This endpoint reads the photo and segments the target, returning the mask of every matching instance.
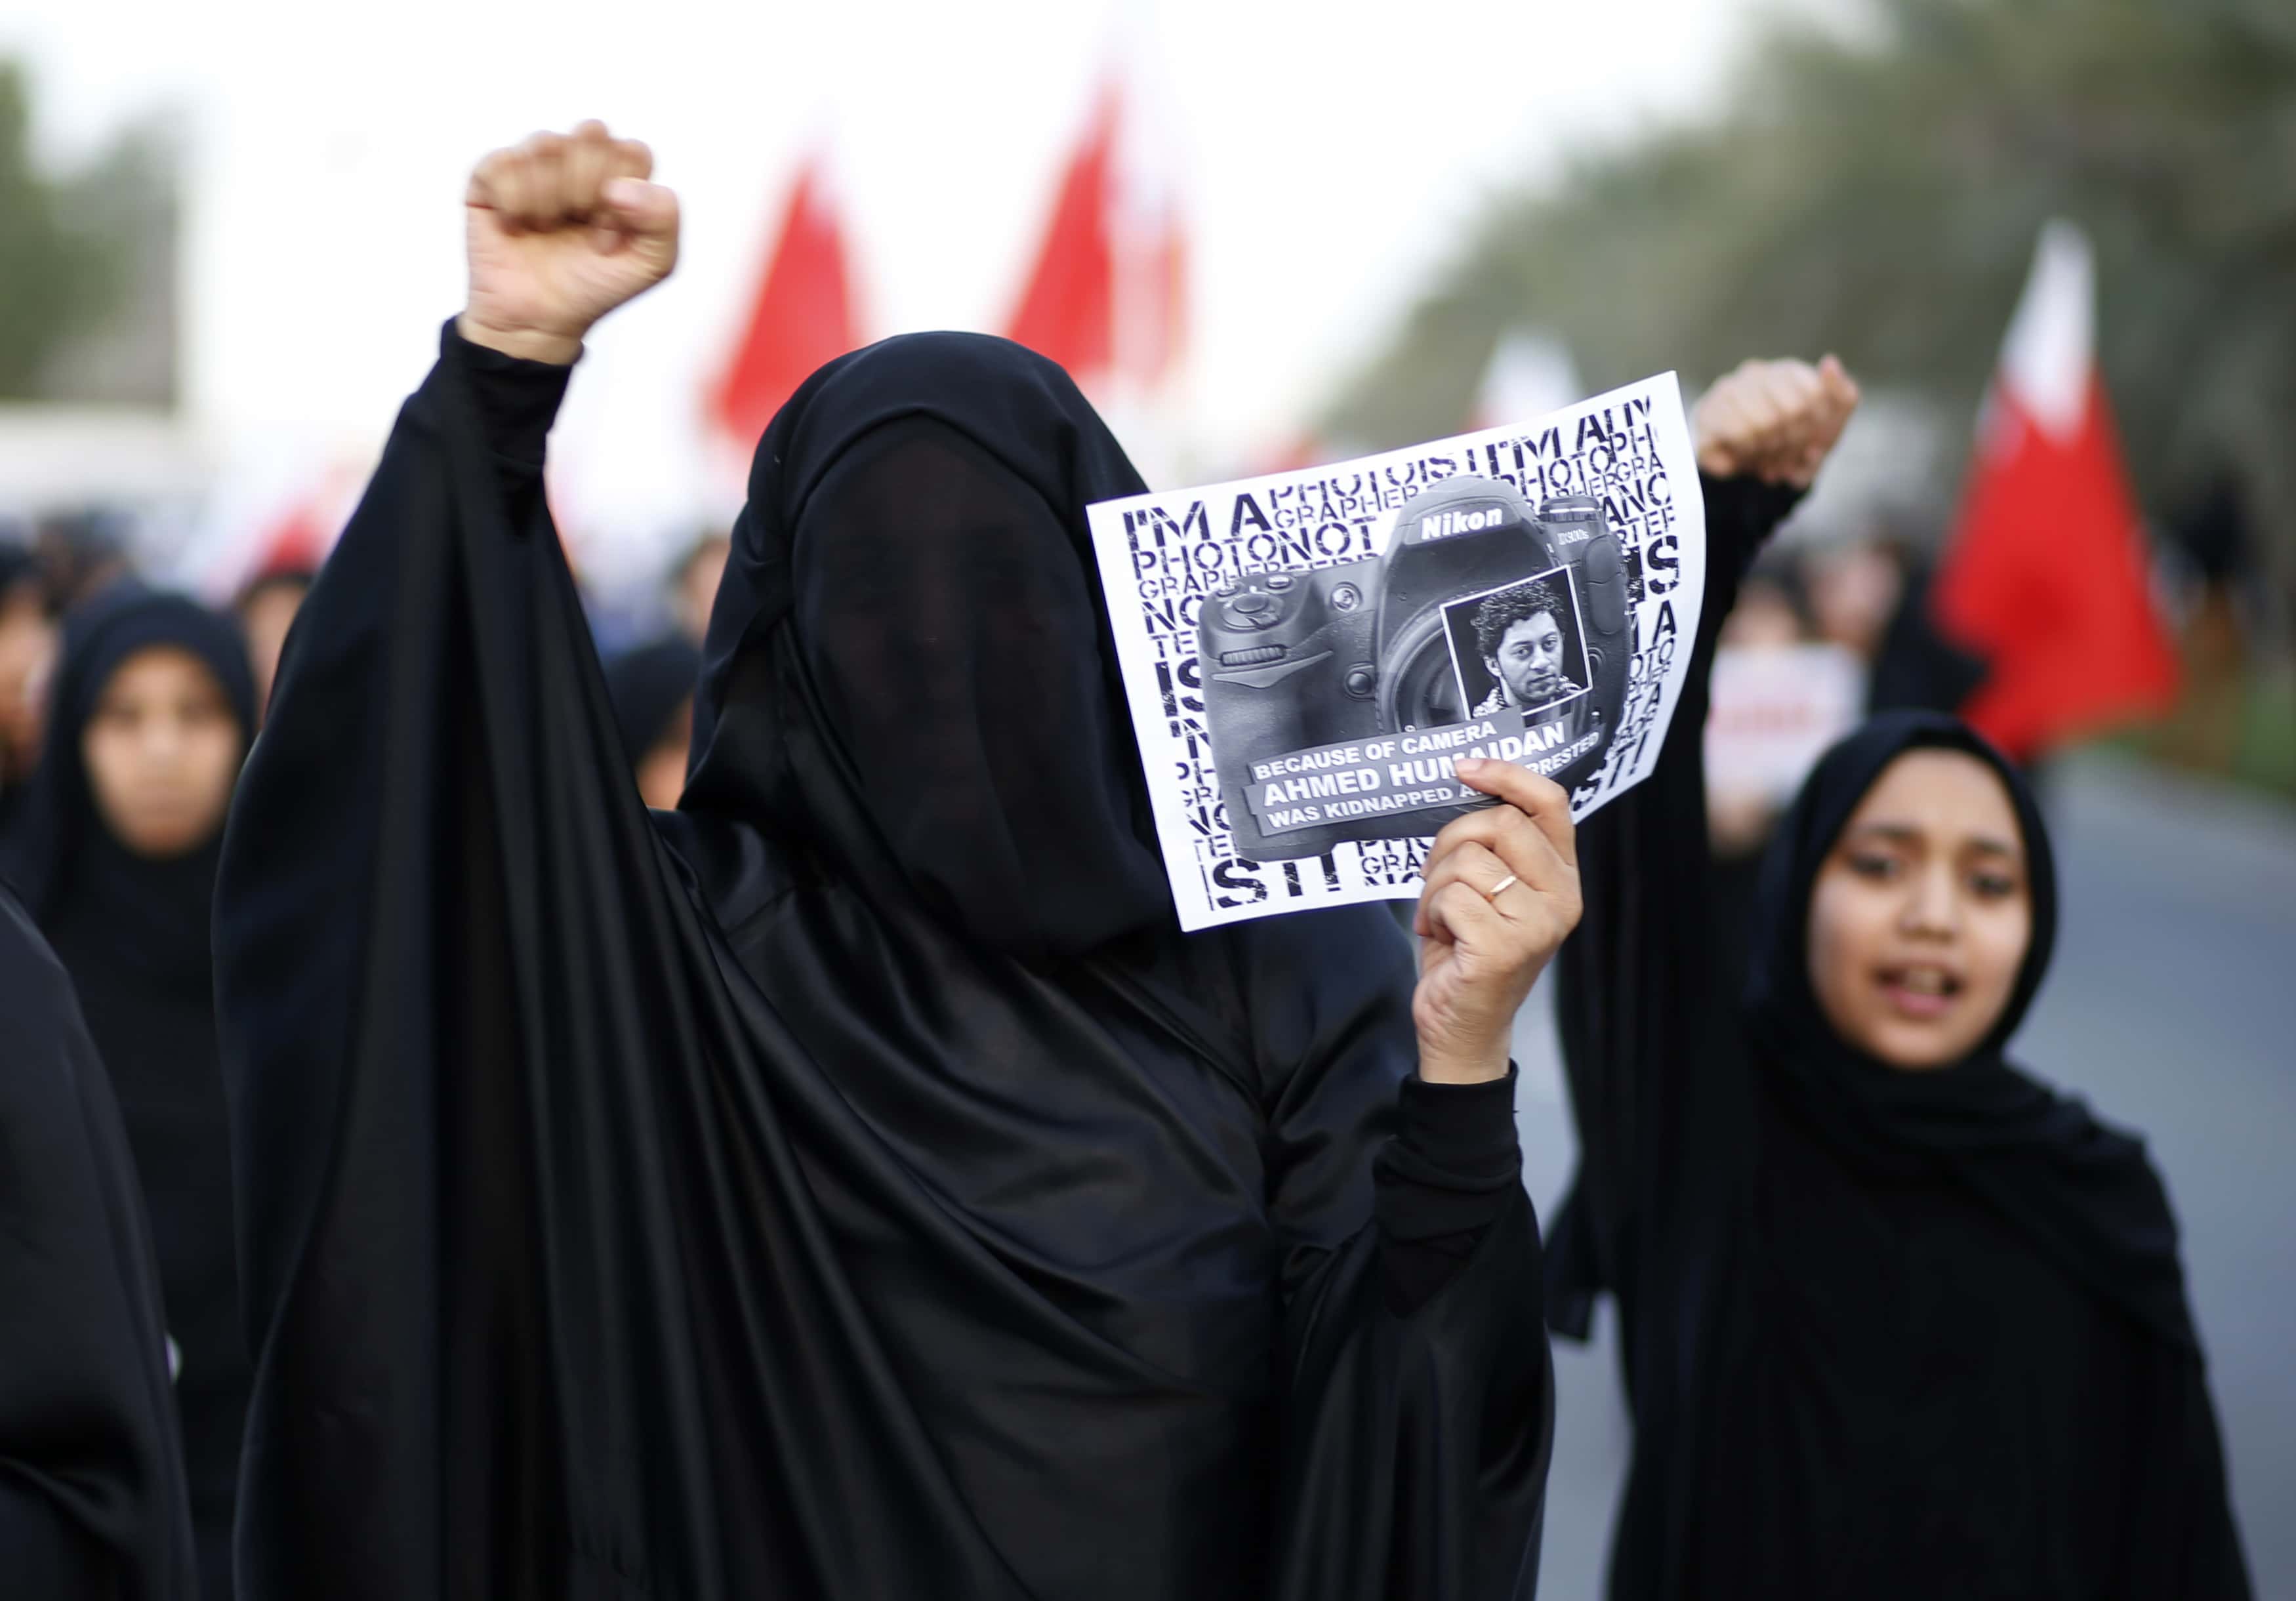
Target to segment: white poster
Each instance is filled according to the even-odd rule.
[[[1165,862],[1183,927],[1192,929],[1307,908],[1414,896],[1431,835],[1487,797],[1457,783],[1452,764],[1462,756],[1512,759],[1562,784],[1580,818],[1646,776],[1658,756],[1694,639],[1706,571],[1703,510],[1677,380],[1669,372],[1538,419],[1338,464],[1093,505],[1090,523]]]
[[[1710,711],[1704,735],[1705,769],[1710,792],[1782,806],[1790,801],[1823,752],[1854,726],[1861,715],[1866,690],[1865,670],[1855,657],[1839,645],[1814,643],[1724,647],[1718,651],[1710,681]]]

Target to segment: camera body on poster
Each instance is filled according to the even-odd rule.
[[[1342,566],[1252,574],[1205,600],[1198,626],[1206,717],[1236,853],[1251,861],[1319,856],[1342,840],[1429,835],[1473,805],[1439,805],[1262,834],[1244,793],[1256,764],[1316,747],[1466,723],[1476,714],[1455,667],[1447,609],[1562,568],[1576,593],[1575,621],[1588,682],[1572,725],[1596,732],[1590,747],[1552,776],[1568,790],[1595,770],[1623,705],[1630,655],[1626,568],[1598,501],[1582,494],[1549,498],[1536,511],[1511,484],[1463,475],[1414,497],[1403,506],[1384,553]]]

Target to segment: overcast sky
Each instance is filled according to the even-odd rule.
[[[393,0],[350,6],[299,0],[18,0],[0,14],[0,50],[29,57],[37,76],[42,151],[65,161],[84,156],[127,118],[172,107],[189,135],[188,398],[194,421],[228,451],[291,439],[345,453],[371,453],[463,293],[459,196],[466,169],[488,147],[592,114],[651,143],[685,208],[685,257],[676,277],[595,335],[555,445],[562,494],[607,546],[652,545],[710,505],[691,425],[700,382],[723,352],[800,153],[824,139],[834,150],[873,332],[1002,324],[1097,75],[1121,38],[1160,83],[1175,169],[1192,220],[1193,334],[1184,412],[1198,459],[1226,467],[1291,434],[1378,340],[1465,233],[1486,197],[1548,167],[1561,151],[1612,140],[1709,104],[1759,6],[1742,0],[1450,0],[1424,7],[1344,0],[974,0],[974,4],[507,4],[493,0]]]

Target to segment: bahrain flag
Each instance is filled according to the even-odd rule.
[[[1946,633],[1988,659],[1989,676],[1962,710],[1971,723],[2021,761],[2112,724],[2167,709],[2177,691],[2177,654],[2151,600],[2144,536],[2095,357],[2095,267],[2088,241],[2071,225],[2054,221],[2045,229],[1985,406],[1970,483],[1934,593],[1935,617]]]
[[[1037,257],[1006,330],[1009,338],[1057,362],[1097,402],[1115,392],[1143,394],[1154,388],[1176,363],[1184,335],[1185,241],[1176,198],[1165,177],[1162,151],[1135,109],[1139,94],[1128,95],[1112,77],[1103,87],[1065,169]]]
[[[746,460],[773,416],[800,384],[818,368],[861,344],[843,225],[834,204],[826,161],[817,154],[800,168],[734,355],[706,396],[711,427]]]

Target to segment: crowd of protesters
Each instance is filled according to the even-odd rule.
[[[2141,1145],[2011,1064],[2008,1044],[2048,964],[2058,910],[2046,828],[2022,773],[1949,714],[1971,666],[1924,630],[1921,573],[1882,546],[1841,547],[1792,570],[1761,556],[1857,403],[1838,363],[1750,362],[1710,389],[1694,417],[1710,559],[1691,680],[1653,778],[1576,829],[1561,790],[1505,763],[1461,767],[1495,802],[1437,837],[1409,942],[1375,907],[1317,911],[1190,937],[1172,918],[1088,554],[1084,505],[1142,487],[1113,437],[1059,369],[1011,344],[961,334],[895,339],[824,367],[767,429],[737,527],[685,552],[667,584],[671,630],[602,663],[539,490],[547,433],[589,326],[671,270],[678,215],[643,150],[593,124],[489,156],[471,180],[472,294],[324,568],[261,572],[222,610],[154,585],[86,519],[0,551],[0,1585],[32,1597],[1323,1597],[1527,1596],[1535,1586],[1554,1410],[1546,1331],[1583,1335],[1595,1295],[1616,1297],[1636,1445],[1610,1578],[1616,1597],[2244,1597],[2246,1581],[2167,1198]],[[1751,822],[1710,810],[1699,741],[1716,649],[1816,641],[1858,658],[1866,704],[1798,791]],[[1522,1191],[1509,1042],[1521,1002],[1554,982],[1583,1162],[1569,1203],[1542,1227]]]

